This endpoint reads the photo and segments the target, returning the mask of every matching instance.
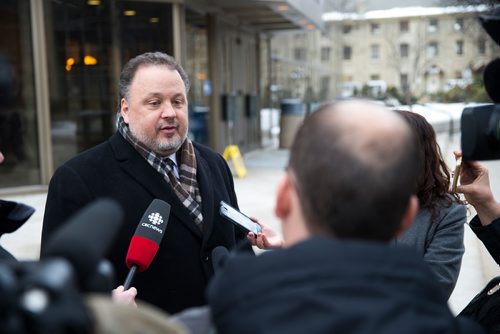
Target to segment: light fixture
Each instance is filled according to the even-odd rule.
[[[157,23],[161,20],[157,17],[151,17],[149,20],[150,23]]]
[[[88,0],[87,3],[87,5],[94,6],[98,6],[102,3],[101,2],[100,0]]]
[[[123,13],[124,16],[134,16],[136,15],[136,11],[134,10],[125,10]]]
[[[65,68],[67,72],[70,72],[72,68],[72,67],[75,63],[75,59],[72,57],[71,57],[66,60],[66,64]]]
[[[84,63],[85,65],[89,65],[92,66],[97,64],[97,59],[94,57],[89,55],[85,55],[87,56],[84,56]]]
[[[278,5],[277,7],[276,5],[276,10],[280,11],[282,12],[287,11],[289,10],[289,6],[287,5]]]
[[[197,72],[196,75],[197,80],[198,80],[202,81],[207,79],[206,73],[202,72]]]

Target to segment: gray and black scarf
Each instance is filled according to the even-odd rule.
[[[196,177],[197,167],[195,154],[193,145],[189,138],[186,139],[180,148],[180,164],[178,168],[179,172],[179,178],[178,180],[173,171],[174,162],[169,157],[160,157],[142,143],[136,140],[131,134],[128,126],[124,121],[122,116],[118,114],[117,121],[117,128],[119,132],[146,160],[157,172],[161,174],[164,178],[172,187],[176,195],[182,203],[188,210],[191,216],[200,229],[202,229],[203,216],[201,210],[202,199],[200,193]]]

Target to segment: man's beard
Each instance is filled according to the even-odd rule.
[[[187,137],[187,131],[179,138],[171,139],[167,141],[160,141],[155,138],[152,138],[148,136],[141,131],[135,131],[135,129],[129,125],[129,132],[132,138],[137,141],[141,143],[157,154],[162,156],[166,156],[171,154],[177,151],[183,144]]]

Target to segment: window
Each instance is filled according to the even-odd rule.
[[[380,80],[380,75],[378,74],[371,74],[370,76],[370,80]]]
[[[342,81],[345,82],[349,82],[353,81],[353,75],[348,74],[344,74],[342,77]]]
[[[379,23],[371,23],[370,26],[370,31],[372,34],[376,34],[380,33],[380,27]]]
[[[404,73],[403,72],[400,76],[400,85],[403,91],[407,91],[408,90],[409,82],[408,78],[408,74]]]
[[[404,33],[409,31],[409,22],[408,20],[404,20],[399,22],[399,28],[401,33]]]
[[[297,47],[295,48],[294,49],[294,59],[297,60],[302,60],[302,61],[306,60],[306,49],[301,47]]]
[[[371,47],[371,59],[379,59],[380,55],[380,48],[378,44],[372,44]]]
[[[330,83],[330,77],[328,76],[322,76],[320,80],[320,93],[319,93],[321,101],[322,100],[327,100],[329,99]]]
[[[456,43],[456,54],[459,55],[463,55],[464,51],[464,44],[463,40],[457,40]]]
[[[349,34],[351,32],[352,28],[352,26],[350,25],[343,25],[343,28],[342,29],[344,34]]]
[[[482,38],[478,40],[478,51],[480,55],[485,55],[486,51],[486,40]]]
[[[409,45],[405,43],[401,43],[403,44],[400,44],[400,57],[403,58],[407,58],[409,54]]]
[[[430,19],[429,22],[428,29],[427,27],[428,32],[436,32],[438,29],[438,20],[436,19]]]
[[[0,97],[0,147],[6,158],[0,169],[0,187],[13,187],[39,184],[41,171],[40,155],[38,154],[37,121],[37,111],[35,105],[36,97],[33,76],[34,70],[33,66],[34,62],[31,50],[32,43],[30,15],[30,1],[0,1],[0,8],[1,17],[0,28],[4,33],[0,41],[0,84],[1,88]],[[64,138],[69,138],[72,130],[67,127],[61,127],[59,133],[64,133]],[[53,129],[53,140],[57,141],[56,133]],[[64,71],[64,64],[60,72]]]
[[[438,56],[439,53],[438,44],[437,42],[430,42],[428,45],[427,50],[427,54],[430,58]]]
[[[350,60],[352,55],[352,48],[349,46],[344,46],[343,49],[343,59],[346,60]]]
[[[462,31],[464,27],[464,18],[460,17],[461,18],[456,18],[455,22],[453,26],[453,29],[456,31]]]
[[[326,62],[330,60],[331,48],[329,47],[322,47],[321,50],[321,61],[325,61]]]

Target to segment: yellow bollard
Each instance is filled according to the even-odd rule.
[[[224,159],[229,162],[232,162],[234,169],[236,172],[237,176],[241,178],[246,176],[247,172],[247,170],[244,164],[244,162],[237,145],[230,145],[225,148],[223,155]]]

